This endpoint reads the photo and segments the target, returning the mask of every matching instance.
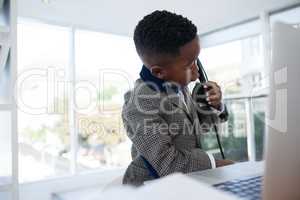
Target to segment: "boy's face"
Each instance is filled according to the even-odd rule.
[[[159,78],[163,79],[164,80],[174,82],[179,84],[183,86],[188,85],[191,81],[195,81],[198,77],[198,72],[196,62],[200,52],[200,49],[199,40],[197,36],[195,39],[181,47],[179,56],[170,59],[171,61],[167,64],[164,66],[152,66],[152,73]]]

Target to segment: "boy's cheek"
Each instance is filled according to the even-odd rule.
[[[192,71],[192,81],[195,81],[199,76],[198,72],[196,71]]]

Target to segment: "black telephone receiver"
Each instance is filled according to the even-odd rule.
[[[200,60],[201,59],[197,59],[197,69],[199,74],[199,78],[200,84],[198,81],[196,84],[194,88],[193,87],[192,95],[193,99],[198,103],[201,103],[205,105],[205,108],[203,109],[211,109],[206,99],[206,91],[204,87],[204,84],[208,82],[208,77],[206,73]],[[225,159],[225,157],[221,143],[218,131],[216,124],[214,124],[214,128],[216,135],[218,144],[222,158]]]
[[[205,109],[209,109],[210,107],[206,99],[206,91],[204,87],[204,83],[208,82],[208,78],[206,73],[200,60],[198,59],[197,59],[196,63],[197,65],[197,69],[199,74],[199,78],[200,84],[198,81],[196,84],[194,88],[193,87],[192,95],[193,99],[198,103],[202,103],[202,104],[206,105],[207,108]]]
[[[208,80],[207,74],[206,73],[200,60],[201,59],[197,59],[197,64],[199,76],[199,81],[202,83],[206,83]]]

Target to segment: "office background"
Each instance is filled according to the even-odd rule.
[[[18,8],[16,24],[17,54],[18,55],[16,77],[25,77],[18,94],[23,102],[17,102],[20,108],[15,110],[5,106],[0,106],[0,127],[2,131],[0,143],[1,153],[7,160],[7,165],[0,165],[0,177],[8,178],[8,182],[2,183],[4,190],[13,198],[10,188],[15,186],[20,192],[20,199],[49,199],[57,184],[63,184],[61,190],[73,190],[98,184],[105,184],[112,177],[122,174],[124,169],[130,161],[130,142],[126,136],[120,116],[124,93],[131,87],[138,74],[142,64],[136,54],[132,38],[132,32],[138,19],[155,9],[166,9],[188,16],[198,27],[202,48],[200,56],[210,80],[218,82],[222,86],[224,99],[230,113],[229,121],[221,128],[222,140],[227,158],[237,161],[257,161],[262,160],[265,129],[265,119],[268,75],[267,73],[270,62],[270,43],[272,23],[276,20],[294,24],[300,24],[300,9],[298,1],[289,0],[243,1],[201,1],[184,4],[180,1],[149,2],[143,1],[124,2],[120,1],[103,2],[93,1],[59,1],[53,0],[45,1],[23,0],[17,2]],[[218,154],[217,144],[213,135],[209,135],[203,139],[204,148],[213,153]],[[47,85],[51,75],[55,77],[53,93],[49,96]],[[0,103],[4,105],[9,104],[4,93]],[[30,72],[35,72],[36,76],[25,76]],[[17,136],[18,143],[11,141]],[[3,79],[8,73],[1,73]],[[16,132],[10,127],[17,127]]]

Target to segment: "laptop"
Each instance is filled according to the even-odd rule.
[[[265,171],[264,176],[259,176],[229,181],[215,185],[213,186],[219,189],[236,195],[242,199],[253,200],[300,200],[300,107],[300,29],[295,26],[285,24],[277,22],[273,27],[272,32],[272,62],[270,72],[270,94],[268,106],[267,135],[266,140],[265,163]]]

